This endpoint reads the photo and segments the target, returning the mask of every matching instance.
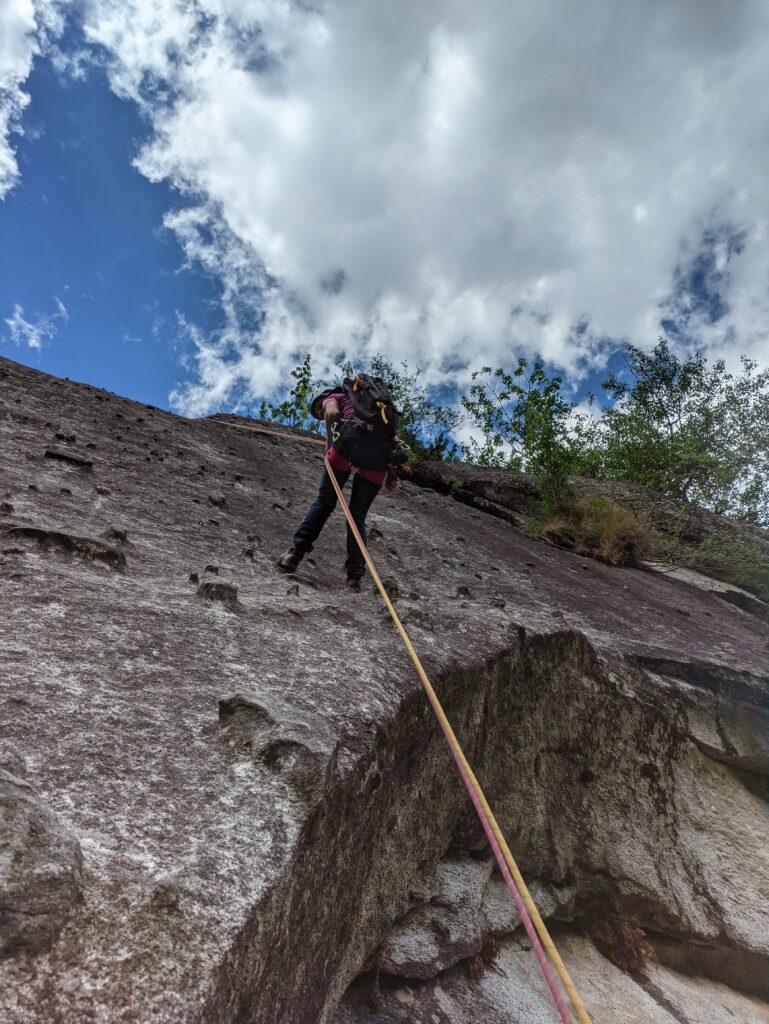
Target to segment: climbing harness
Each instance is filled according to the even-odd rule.
[[[580,1024],[592,1023],[531,896],[478,781],[469,764],[417,654],[384,586],[355,522],[326,454],[326,467],[350,529],[393,621],[407,649],[450,750],[506,883],[515,903],[563,1023],[572,1024],[572,1017],[554,978],[545,955],[546,951],[561,980]]]

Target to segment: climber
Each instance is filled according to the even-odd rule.
[[[325,421],[327,456],[337,481],[342,488],[355,469],[349,504],[352,516],[365,542],[366,538],[365,520],[368,511],[383,483],[391,492],[397,488],[399,476],[410,473],[406,454],[396,435],[399,413],[393,403],[388,386],[381,379],[358,373],[354,378],[346,378],[341,386],[326,388],[314,396],[309,410],[315,418]],[[279,558],[277,565],[285,572],[294,572],[305,555],[313,549],[313,544],[335,507],[337,499],[328,471],[325,467],[317,497],[306,513],[293,538],[292,546]],[[348,588],[360,593],[365,572],[365,561],[348,524],[346,571]]]

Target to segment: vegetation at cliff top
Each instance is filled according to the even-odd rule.
[[[379,354],[359,369],[388,379],[403,415],[400,432],[416,458],[466,460],[481,465],[537,475],[548,515],[575,509],[568,477],[574,475],[635,483],[742,522],[765,526],[769,524],[769,370],[760,370],[755,362],[743,357],[740,373],[729,373],[722,359],[710,364],[700,350],[681,359],[662,338],[650,353],[627,343],[623,353],[625,372],[610,375],[602,385],[609,403],[601,410],[591,395],[594,414],[577,413],[574,404],[563,397],[560,377],[548,374],[539,360],[530,364],[521,357],[512,368],[482,368],[472,373],[472,383],[456,408],[436,402],[421,382],[422,370],[403,363],[396,367]],[[315,388],[310,354],[291,372],[295,382],[284,402],[262,402],[258,411],[260,418],[317,431],[320,424],[309,416],[309,404]],[[457,442],[458,428],[470,428],[468,441]],[[340,368],[340,376],[353,370],[349,364]]]

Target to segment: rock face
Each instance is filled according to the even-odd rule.
[[[484,941],[491,937],[512,935],[521,923],[515,904],[501,876],[496,872],[493,858],[479,859],[466,855],[452,856],[440,861],[422,887],[411,887],[415,906],[397,923],[380,949],[377,960],[377,969],[392,976],[423,980],[432,978],[458,963],[483,954]],[[544,919],[558,913],[571,913],[575,891],[572,887],[543,886],[536,881],[531,885],[531,894]]]
[[[0,1018],[31,1024],[79,1021],[173,1024],[554,1020],[542,981],[402,645],[369,589],[354,595],[343,586],[344,528],[337,512],[313,552],[289,581],[273,565],[317,487],[322,449],[302,438],[238,429],[235,419],[189,421],[1,360],[0,577],[4,595],[0,731],[14,753],[2,765]],[[769,823],[763,791],[767,762],[766,626],[756,617],[678,579],[591,562],[532,540],[502,518],[409,483],[377,499],[370,516],[371,549],[543,914],[548,918],[595,1022],[767,1022],[765,960],[769,946]],[[623,972],[636,963],[617,936],[658,957],[638,976]]]
[[[82,898],[82,857],[78,840],[64,828],[53,813],[41,803],[30,784],[18,776],[0,767],[0,933],[0,957],[14,956],[23,951],[35,953],[48,948],[57,937],[74,907]]]
[[[648,530],[646,545],[651,567],[657,565],[668,573],[671,568],[667,556],[674,549],[680,577],[696,585],[701,585],[695,577],[700,569],[709,580],[703,588],[714,590],[727,600],[766,618],[766,580],[759,567],[769,561],[769,532],[748,524],[740,524],[637,484],[572,477],[569,483],[579,497],[605,499],[632,512]],[[416,481],[452,496],[457,500],[522,527],[541,512],[542,497],[535,477],[475,466],[434,461],[420,464],[415,475]],[[712,586],[717,579],[722,587]]]
[[[425,983],[394,986],[366,975],[354,984],[335,1017],[333,1024],[432,1024],[436,1021],[448,1024],[551,1024],[558,1019],[531,949],[521,940],[510,939],[495,948],[492,962],[488,967],[479,961],[477,971],[455,968]],[[585,995],[593,1024],[768,1024],[769,1007],[759,1000],[739,994],[718,983],[689,978],[656,964],[650,965],[643,979],[634,979],[604,959],[589,940],[564,929],[554,932],[559,951],[577,988]]]

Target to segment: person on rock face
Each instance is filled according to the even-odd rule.
[[[396,490],[399,474],[409,473],[406,454],[396,436],[399,414],[392,401],[388,387],[381,379],[358,373],[354,378],[346,378],[341,386],[322,390],[313,399],[309,408],[314,417],[326,422],[326,450],[331,468],[341,489],[354,471],[349,507],[354,521],[365,543],[367,538],[365,522],[369,508],[384,482],[388,490]],[[295,572],[304,555],[310,552],[337,502],[336,492],[325,467],[317,497],[306,513],[294,536],[292,545],[278,560],[278,567],[286,572]],[[348,524],[346,571],[348,588],[361,592],[361,582],[366,570],[365,561]]]

